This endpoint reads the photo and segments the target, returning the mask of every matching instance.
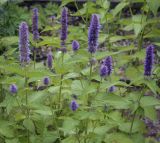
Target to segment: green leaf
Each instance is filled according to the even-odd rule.
[[[130,139],[131,138],[126,135],[121,133],[113,133],[111,134],[107,134],[106,138],[105,139],[105,143],[135,143]]]
[[[5,139],[5,143],[20,143],[18,139]]]
[[[71,2],[74,2],[74,0],[66,0],[62,1],[61,7],[62,7],[66,5]]]
[[[63,125],[61,129],[62,130],[64,131],[64,134],[75,134],[76,125],[77,127],[79,125],[79,121],[78,120],[74,120],[74,119],[68,117],[67,119],[66,117],[63,123]]]
[[[160,101],[157,99],[151,96],[145,96],[143,97],[142,97],[140,101],[140,105],[144,108],[145,107],[151,106],[160,105]]]
[[[128,2],[123,1],[121,2],[112,10],[113,16],[115,16],[120,12],[122,12],[120,11],[130,3]]]
[[[160,89],[157,85],[155,81],[153,80],[147,81],[149,80],[144,80],[144,82],[150,89],[154,94],[156,97],[157,93],[158,91],[159,93]]]
[[[145,126],[143,122],[138,120],[135,120],[133,124],[132,131],[132,133],[141,132],[143,132],[145,128]],[[119,130],[120,130],[126,133],[130,133],[131,122],[124,122],[126,123],[121,123],[119,126]]]
[[[147,0],[147,3],[151,11],[153,12],[154,16],[158,15],[157,14],[158,9],[160,6],[160,1],[158,0]]]
[[[30,119],[25,119],[23,122],[24,127],[30,131],[30,132],[34,133],[35,131],[35,127],[33,121]]]
[[[78,73],[69,73],[65,75],[63,79],[64,80],[69,79],[76,78],[80,76]]]
[[[54,131],[45,131],[43,135],[43,143],[52,143],[56,141],[57,139],[58,138],[59,138],[57,131],[53,132]]]
[[[106,125],[97,127],[94,129],[94,133],[96,133],[98,135],[104,135],[105,134],[110,130],[115,127],[115,125],[111,125],[110,124]]]
[[[11,122],[3,121],[5,120],[0,120],[0,135],[4,136],[8,138],[13,138],[15,136],[14,133],[14,128],[10,126],[11,124]]]
[[[128,109],[130,106],[131,102],[129,101],[125,98],[115,95],[109,95],[107,96],[103,99],[103,102],[108,105],[112,106],[117,109]]]
[[[144,110],[145,117],[147,117],[152,120],[155,121],[156,121],[157,117],[157,114],[155,108],[153,106],[149,106],[147,107],[142,108],[144,109]]]
[[[145,25],[146,19],[147,17],[143,15],[135,15],[132,17],[132,21],[133,23],[135,36],[137,37],[144,27]]]

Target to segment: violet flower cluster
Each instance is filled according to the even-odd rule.
[[[104,65],[107,66],[108,72],[108,73],[106,74],[111,75],[112,71],[112,58],[113,57],[110,56],[106,57],[104,61]]]
[[[77,100],[72,100],[72,102],[70,104],[70,108],[72,111],[76,111],[79,106],[77,102],[75,101]]]
[[[102,63],[100,69],[100,76],[103,77],[110,76],[112,72],[112,58],[113,57],[109,56],[105,58]]]
[[[116,86],[111,86],[110,88],[109,86],[108,92],[112,93],[116,91]]]
[[[15,84],[11,84],[10,87],[10,89],[9,89],[12,94],[16,94],[18,89],[16,85]]]
[[[64,46],[65,44],[65,42],[67,38],[68,22],[68,18],[67,14],[68,16],[67,8],[63,8],[61,15],[61,32],[60,36],[61,42],[61,46]]]
[[[72,49],[73,51],[77,51],[79,48],[79,42],[75,40],[73,40],[72,45]]]
[[[93,14],[91,19],[90,26],[88,32],[88,50],[91,54],[96,52],[98,45],[98,39],[99,31],[100,27],[99,18],[96,14]]]
[[[144,65],[144,75],[147,76],[151,76],[152,72],[153,65],[154,61],[154,46],[153,45],[149,45],[146,49],[146,55]]]
[[[43,82],[44,85],[48,86],[50,82],[50,81],[49,77],[44,77]]]
[[[30,53],[29,44],[29,37],[28,26],[26,22],[22,22],[19,27],[19,44],[20,58],[21,65],[22,63],[23,65],[30,62],[30,56],[29,58]]]
[[[33,36],[33,40],[36,40],[34,41],[39,40],[39,36],[38,25],[38,8],[34,8],[33,10],[32,23],[32,28]]]

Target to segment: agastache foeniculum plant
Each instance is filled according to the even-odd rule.
[[[38,24],[38,8],[34,8],[33,11],[32,22],[32,26],[33,40],[37,41],[38,39],[39,41],[39,37]]]
[[[157,14],[152,12],[154,1],[141,3],[140,9],[136,7],[141,13],[139,14],[134,11],[132,16],[132,11],[137,2],[131,5],[127,3],[122,10],[118,9],[120,5],[125,3],[120,1],[118,5],[114,7],[110,1],[108,4],[107,0],[93,2],[90,0],[81,4],[77,1],[68,4],[68,0],[62,0],[61,6],[57,6],[50,3],[45,7],[38,5],[39,9],[35,8],[30,11],[30,8],[25,10],[31,16],[26,20],[30,23],[23,22],[19,24],[19,50],[17,53],[16,41],[17,37],[11,33],[14,37],[8,37],[10,30],[9,24],[10,22],[12,27],[18,28],[12,20],[15,17],[6,15],[4,25],[8,28],[4,38],[0,35],[0,43],[5,49],[0,48],[0,101],[1,123],[5,126],[0,133],[1,138],[0,142],[22,142],[29,143],[38,141],[41,142],[55,142],[60,143],[67,142],[82,143],[103,142],[114,143],[125,142],[134,143],[148,142],[158,143],[160,130],[159,128],[159,107],[160,103],[159,96],[160,78],[159,57],[159,45],[157,35],[153,35],[159,29],[157,19],[159,14],[157,9]],[[24,18],[21,10],[16,18]],[[141,26],[140,30],[135,29],[135,24]],[[145,46],[152,41],[154,45],[147,46],[144,50]],[[7,7],[11,3],[5,3],[3,8]],[[29,39],[29,33],[34,36]],[[131,13],[126,15],[126,10]],[[29,54],[32,47],[33,53]],[[141,7],[147,7],[147,13],[145,9]],[[20,4],[21,9],[24,6]],[[7,30],[2,27],[3,31]],[[9,17],[9,23],[8,22],[7,17]],[[16,59],[20,56],[20,59]]]
[[[147,76],[151,76],[152,75],[152,71],[154,60],[154,46],[153,45],[149,45],[146,49],[146,55],[144,65],[144,75]]]
[[[88,32],[88,50],[91,54],[96,52],[97,51],[98,43],[98,38],[99,34],[100,24],[98,15],[94,14],[93,13],[91,20]]]
[[[20,57],[20,61],[22,65],[28,64],[30,61],[30,56],[29,41],[29,35],[28,26],[26,22],[22,22],[19,27],[19,47]]]

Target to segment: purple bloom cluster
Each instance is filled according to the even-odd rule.
[[[13,94],[17,93],[17,89],[18,90],[16,85],[15,84],[11,84],[10,87],[10,92]]]
[[[26,22],[22,22],[20,25],[19,30],[19,45],[20,57],[20,61],[22,64],[27,63],[31,62],[30,61],[30,56],[29,58],[30,53],[29,44],[29,37],[28,26]]]
[[[113,57],[109,56],[107,57],[106,57],[104,61],[104,65],[106,65],[108,70],[108,73],[106,74],[111,75],[112,71],[112,58]]]
[[[88,51],[91,53],[95,53],[97,49],[98,45],[98,38],[100,25],[99,21],[99,17],[95,14],[93,14],[91,20],[89,29],[88,34]]]
[[[64,46],[65,44],[65,40],[67,39],[67,35],[68,23],[68,18],[67,13],[68,15],[67,8],[63,8],[61,15],[61,31],[60,38],[62,41],[61,45]]]
[[[100,68],[100,76],[103,77],[107,76],[108,70],[107,66],[106,66],[102,64]]]
[[[50,70],[52,67],[53,60],[51,51],[49,54],[48,52],[47,59],[47,65]]]
[[[144,66],[144,75],[147,76],[151,76],[152,72],[152,69],[154,61],[154,46],[153,45],[149,45],[146,49],[146,54]]]
[[[79,48],[79,42],[75,40],[72,42],[72,49],[73,51],[77,51]]]
[[[44,77],[43,82],[44,85],[49,85],[50,81],[49,77]]]
[[[76,101],[77,100],[72,100],[72,102],[70,104],[70,108],[72,111],[76,111],[79,106]]]
[[[100,69],[100,76],[103,77],[111,75],[112,71],[112,58],[113,57],[109,56],[105,58],[102,63]]]
[[[109,87],[108,91],[111,93],[116,91],[116,87],[114,86],[110,86],[112,87]]]
[[[33,40],[39,40],[39,36],[38,27],[38,8],[34,8],[33,10],[32,23],[32,28],[33,36]]]

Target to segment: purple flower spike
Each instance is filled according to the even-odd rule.
[[[108,75],[111,75],[112,71],[112,58],[113,57],[109,56],[105,58],[107,59],[104,60],[104,64],[107,66],[108,70]]]
[[[78,41],[74,40],[72,43],[72,49],[73,51],[77,51],[79,49],[79,45]]]
[[[90,24],[90,25],[88,33],[88,51],[91,53],[95,53],[97,49],[98,45],[98,38],[100,25],[99,21],[99,17],[95,14],[93,14],[92,17]]]
[[[146,49],[146,54],[144,66],[144,75],[147,76],[151,76],[152,72],[152,69],[154,61],[154,46],[153,45],[149,45]]]
[[[108,70],[107,66],[106,66],[102,64],[100,68],[100,76],[103,77],[107,76],[108,72]]]
[[[111,86],[108,90],[111,94],[112,93],[116,91],[116,87],[115,86]]]
[[[17,86],[15,84],[11,84],[10,87],[10,92],[13,94],[17,93]]]
[[[28,63],[30,62],[30,56],[29,58],[30,53],[29,44],[29,37],[28,26],[26,22],[22,22],[20,25],[19,30],[19,46],[20,56],[20,60],[21,64]]]
[[[68,20],[67,13],[68,15],[67,8],[63,8],[61,15],[61,30],[60,39],[62,40],[61,45],[64,46],[65,45],[65,41],[67,38],[67,34],[68,24]]]
[[[43,84],[45,85],[49,85],[50,81],[49,77],[45,77],[43,80]]]
[[[73,100],[70,105],[70,109],[73,111],[76,111],[79,106],[76,101],[77,100]]]
[[[49,69],[53,68],[52,67],[53,58],[52,57],[52,53],[50,52],[47,56],[47,64]]]
[[[39,36],[38,27],[38,8],[34,8],[33,10],[32,23],[32,28],[33,36],[33,40],[36,40],[34,41],[39,40]]]

